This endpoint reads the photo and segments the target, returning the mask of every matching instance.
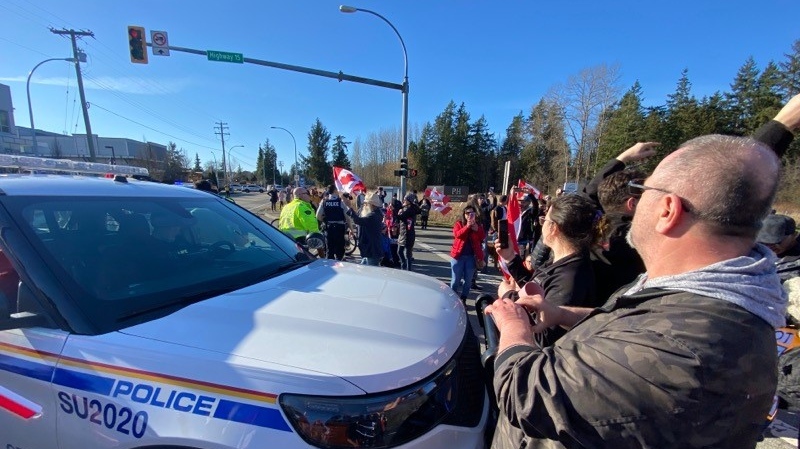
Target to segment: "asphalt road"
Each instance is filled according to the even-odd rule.
[[[452,241],[451,228],[432,228],[417,231],[417,239],[413,256],[412,270],[438,279],[448,284],[450,280],[450,260],[449,253]],[[766,432],[764,440],[757,445],[757,449],[789,449],[800,448],[798,444],[798,428],[800,424],[800,414],[779,410],[778,416]],[[481,291],[472,290],[467,301],[467,310],[474,329],[479,333],[479,338],[483,341],[477,321],[474,308],[474,300],[481,293],[485,292],[489,293],[496,292],[496,287],[502,278],[498,269],[488,266],[485,273],[480,274],[478,284],[482,287]],[[278,217],[279,212],[271,212],[267,194],[251,193],[234,195],[234,200],[240,205],[265,218],[268,222]],[[354,255],[359,256],[357,251]]]

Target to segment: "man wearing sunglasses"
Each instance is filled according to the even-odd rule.
[[[774,329],[784,324],[786,301],[774,266],[775,256],[766,246],[756,244],[756,236],[774,201],[783,146],[770,147],[750,138],[710,135],[691,140],[663,159],[648,179],[628,184],[639,196],[628,239],[641,256],[647,270],[637,281],[619,290],[602,308],[588,309],[550,305],[529,282],[517,302],[501,298],[486,309],[501,331],[495,363],[494,385],[500,412],[493,448],[635,447],[706,448],[754,448],[775,392],[777,377]],[[785,133],[800,128],[800,94],[781,110],[774,121],[784,129],[775,133],[776,141],[788,142]],[[542,350],[533,347],[533,333],[556,325],[570,329],[553,347]],[[531,324],[529,313],[536,315],[536,324]]]

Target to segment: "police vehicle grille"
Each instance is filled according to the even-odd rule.
[[[466,334],[458,359],[457,369],[458,381],[457,403],[455,408],[442,423],[473,428],[479,424],[484,404],[486,386],[483,375],[483,370],[480,360],[480,352],[478,340],[468,322]]]

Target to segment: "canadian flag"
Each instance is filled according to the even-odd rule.
[[[521,218],[521,211],[519,201],[512,199],[507,203],[507,209],[506,216],[508,224],[509,243],[516,254],[520,254],[517,238],[521,230],[522,221]],[[505,262],[500,257],[500,262],[499,264],[505,279],[511,279],[511,274]]]
[[[350,194],[356,194],[359,192],[366,192],[366,186],[360,178],[352,172],[344,168],[334,166],[333,169],[334,182],[337,189],[339,191]]]
[[[519,179],[518,184],[519,191],[518,198],[521,198],[524,194],[529,193],[533,194],[538,200],[543,198],[541,191],[531,184],[526,181]]]
[[[0,386],[0,408],[5,409],[18,416],[25,419],[38,418],[42,412],[42,407],[39,405],[21,396],[2,386]]]
[[[436,187],[432,188],[427,188],[424,193],[424,196],[428,197],[431,201],[431,208],[436,211],[442,213],[440,214],[445,215],[453,209],[449,205],[450,200],[448,196],[443,193],[438,191]]]

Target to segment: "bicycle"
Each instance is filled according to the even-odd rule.
[[[359,227],[355,227],[355,229],[347,232],[345,236],[345,254],[349,256],[353,254],[357,247]]]

